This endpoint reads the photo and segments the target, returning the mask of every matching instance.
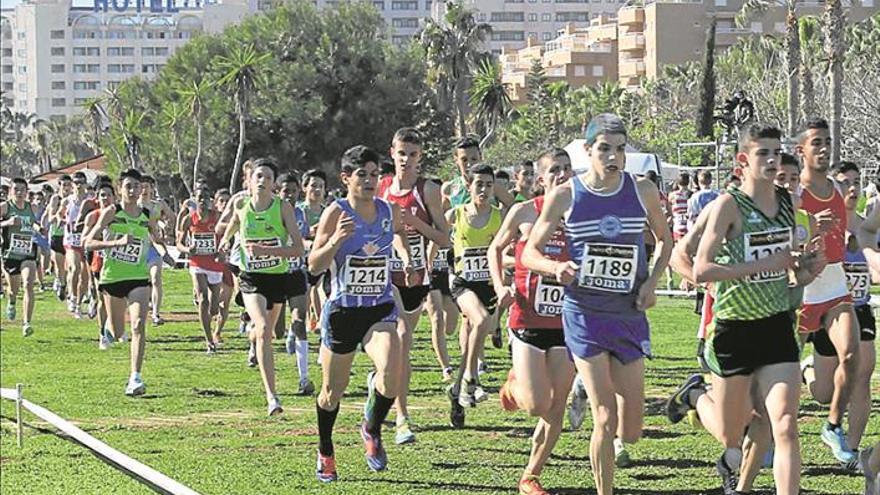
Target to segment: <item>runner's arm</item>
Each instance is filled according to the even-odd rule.
[[[352,217],[343,218],[343,210],[333,202],[322,214],[308,260],[309,272],[315,276],[328,270],[336,253],[345,239],[353,233],[354,227]],[[343,229],[343,224],[350,225]],[[346,230],[352,231],[346,235]]]
[[[414,215],[407,215],[406,222],[417,230],[422,235],[433,243],[439,244],[442,247],[448,247],[449,239],[449,230],[443,214],[442,200],[439,187],[431,181],[427,181],[424,188],[425,198],[425,206],[432,220],[433,225],[426,223]]]
[[[709,217],[709,213],[715,204],[714,200],[708,204],[699,214],[693,226],[684,237],[674,246],[670,260],[669,265],[673,270],[692,284],[696,284],[693,274],[694,263],[694,259],[700,239],[705,229]]]
[[[234,214],[237,203],[246,195],[242,190],[230,198],[219,218],[214,231],[218,234],[224,234],[230,221],[234,218]]]
[[[880,271],[880,253],[877,249],[877,235],[880,230],[880,208],[875,207],[867,217],[862,222],[860,227],[857,232],[857,237],[859,245],[862,249],[867,261],[873,270]]]
[[[282,220],[285,227],[288,232],[288,237],[290,242],[288,246],[272,248],[265,248],[271,255],[288,258],[293,257],[302,257],[305,253],[302,236],[298,227],[293,206],[287,201],[283,201],[281,210]]]
[[[84,224],[83,233],[84,238],[98,225],[98,221],[100,217],[100,213],[97,215],[88,215],[85,220]],[[85,248],[85,246],[84,249],[89,250]]]
[[[443,183],[440,189],[441,193],[441,198],[443,211],[449,212],[451,208],[451,203],[449,198],[451,193],[451,182],[448,181]]]
[[[543,252],[546,245],[561,222],[564,212],[570,207],[572,193],[570,181],[558,187],[548,195],[541,213],[536,221],[526,242],[521,259],[526,269],[546,275],[552,275],[562,282],[560,277],[564,275],[567,283],[572,282],[575,268],[572,262],[558,262],[545,257]]]
[[[191,224],[191,220],[189,216],[183,216],[178,223],[178,227],[176,231],[176,248],[182,253],[189,255],[191,251],[190,247],[185,242],[186,236]]]
[[[231,241],[239,227],[240,219],[236,213],[237,209],[236,205],[231,200],[227,207],[230,212],[224,225],[224,230],[215,230],[219,233],[222,233],[219,245],[221,251],[228,251]],[[236,202],[240,201],[240,198],[236,200]],[[223,215],[227,215],[226,210]],[[218,229],[220,224],[218,220]]]
[[[0,205],[0,219],[3,219],[0,222],[0,226],[5,228],[10,227],[15,225],[16,217],[6,218],[7,212],[7,205],[4,203]]]
[[[644,283],[652,283],[655,287],[666,268],[669,262],[672,250],[672,235],[663,213],[658,190],[654,183],[646,179],[639,179],[636,184],[647,214],[648,225],[655,238],[654,265],[648,279]]]
[[[149,220],[148,227],[150,239],[153,245],[163,258],[170,255],[169,251],[162,238],[158,224],[158,220],[154,219],[153,220]]]
[[[116,210],[115,206],[109,206],[103,209],[96,224],[88,233],[83,241],[83,247],[87,250],[94,251],[116,247],[123,246],[128,243],[128,235],[124,235],[119,238],[111,241],[96,239],[112,221],[114,219]]]
[[[524,215],[526,203],[521,203],[513,206],[507,216],[505,216],[501,226],[489,246],[487,254],[490,274],[496,293],[502,291],[505,286],[504,281],[504,252],[510,245],[516,241],[520,233],[519,226],[522,222]]]
[[[402,218],[402,208],[391,208],[392,218],[392,223],[394,235],[392,243],[394,248],[397,252],[403,263],[404,269],[409,272],[412,268],[411,254],[409,248],[409,244],[406,236],[405,225]]]

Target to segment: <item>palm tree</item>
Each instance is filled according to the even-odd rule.
[[[841,0],[826,0],[825,9],[823,17],[823,27],[825,54],[829,63],[828,73],[829,77],[830,117],[829,127],[831,132],[832,146],[831,162],[834,166],[839,163],[842,143],[843,65],[846,50],[845,41],[845,20]]]
[[[470,105],[474,110],[474,120],[479,131],[484,137],[481,143],[482,148],[489,141],[501,123],[507,118],[512,107],[510,96],[507,91],[507,84],[502,82],[502,72],[499,64],[495,63],[488,58],[483,58],[474,76],[473,83],[470,89]]]
[[[203,115],[204,99],[208,90],[212,87],[211,83],[207,79],[202,79],[195,81],[190,81],[190,85],[179,93],[188,101],[189,113],[196,126],[196,153],[193,161],[192,180],[192,187],[195,188],[195,183],[198,176],[198,170],[203,147],[203,134],[204,122]]]
[[[546,104],[549,110],[550,140],[546,145],[557,144],[561,135],[562,115],[568,103],[569,84],[564,81],[557,81],[548,84],[546,87]]]
[[[420,35],[420,42],[426,52],[430,78],[437,89],[442,108],[448,108],[451,100],[456,116],[456,132],[460,137],[467,133],[466,119],[467,90],[472,72],[482,55],[480,49],[492,30],[490,25],[476,22],[472,11],[467,10],[460,0],[446,2],[446,12],[441,22],[430,19],[426,20],[426,25]]]
[[[799,24],[796,9],[798,0],[746,0],[737,17],[737,23],[743,26],[748,19],[756,17],[774,7],[784,6],[787,12],[786,19],[786,27],[785,44],[786,48],[785,69],[787,80],[787,134],[792,137],[798,132],[799,70],[801,46],[799,42]]]
[[[90,146],[97,155],[101,152],[100,141],[105,129],[104,121],[107,115],[102,105],[102,99],[98,97],[89,97],[82,105],[89,118],[90,138],[91,141]]]
[[[236,114],[239,122],[239,140],[229,188],[231,192],[235,192],[238,185],[242,162],[242,158],[246,136],[246,122],[249,116],[251,98],[260,84],[261,74],[267,60],[271,57],[271,53],[258,53],[253,45],[231,47],[228,55],[218,57],[215,66],[220,73],[220,77],[216,80],[217,85],[224,87],[233,94]]]
[[[816,33],[819,29],[819,22],[817,18],[811,16],[807,16],[800,19],[799,24],[799,44],[801,48],[801,60],[798,77],[801,87],[800,99],[798,103],[798,110],[801,120],[805,121],[817,115],[817,106],[815,100],[815,89],[813,79],[813,70],[818,60],[812,48],[819,43]]]
[[[190,196],[192,195],[192,190],[184,177],[184,169],[181,146],[181,136],[183,132],[183,123],[187,116],[187,110],[183,103],[172,100],[168,100],[161,107],[161,124],[170,131],[171,135],[172,146],[175,152],[178,166],[178,173]]]
[[[37,120],[33,127],[34,131],[32,135],[33,142],[38,159],[40,172],[47,172],[52,170],[51,136],[49,126],[47,122],[43,120]]]
[[[714,113],[716,93],[715,66],[715,38],[717,21],[713,16],[706,32],[703,67],[703,74],[700,92],[700,98],[697,117],[697,135],[704,138],[711,138],[714,134]]]

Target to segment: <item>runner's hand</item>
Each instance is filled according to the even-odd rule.
[[[655,292],[656,288],[656,284],[648,282],[645,282],[640,286],[636,301],[636,309],[643,312],[652,307],[655,306],[657,301]]]
[[[123,235],[117,239],[115,245],[120,247],[125,246],[131,242],[132,238],[130,234],[125,234]]]
[[[565,286],[571,285],[576,279],[577,269],[577,265],[571,261],[557,263],[554,273],[556,278],[559,283]]]
[[[508,307],[513,302],[514,296],[514,289],[512,286],[502,285],[495,285],[494,288],[496,294],[497,300],[497,304],[498,308],[503,309]]]
[[[355,223],[353,218],[346,213],[342,213],[338,219],[336,228],[331,239],[332,246],[338,246],[353,235],[355,231]]]
[[[830,209],[826,209],[819,212],[814,215],[816,222],[817,229],[819,233],[827,233],[832,227],[835,221],[834,213]]]
[[[265,256],[270,254],[268,248],[258,243],[250,242],[246,244],[246,248],[249,258],[254,258],[260,256]]]
[[[769,271],[786,271],[795,267],[795,257],[792,251],[786,250],[782,250],[760,260],[762,267],[758,272]]]

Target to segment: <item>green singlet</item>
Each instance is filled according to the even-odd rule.
[[[4,228],[4,250],[2,256],[4,259],[15,260],[30,260],[35,259],[36,255],[34,240],[33,241],[34,231],[33,227],[36,222],[36,218],[29,203],[26,203],[24,208],[18,208],[11,199],[6,202],[7,209],[6,214],[2,220],[6,220],[14,217],[19,217],[20,221],[20,225]]]
[[[500,209],[495,206],[491,207],[489,218],[485,226],[478,228],[472,227],[469,223],[463,205],[455,208],[455,220],[453,226],[453,249],[455,254],[454,267],[455,275],[467,281],[476,282],[489,282],[488,259],[488,247],[499,229],[503,220]]]
[[[275,256],[263,256],[249,257],[245,248],[248,243],[255,243],[270,247],[279,247],[288,245],[288,232],[284,225],[281,213],[282,201],[279,197],[273,198],[272,202],[268,208],[262,211],[256,211],[252,205],[253,197],[248,197],[239,211],[240,218],[239,235],[241,245],[240,250],[240,267],[243,271],[251,273],[283,274],[288,272],[288,259]]]
[[[118,246],[105,249],[103,264],[100,274],[100,284],[109,284],[124,281],[149,280],[149,268],[147,264],[147,254],[151,246],[149,227],[149,212],[144,208],[138,208],[139,214],[135,217],[130,216],[120,205],[116,205],[116,211],[113,219],[106,229],[105,240],[115,240],[127,234],[132,237],[132,242],[124,246]]]
[[[776,195],[779,208],[775,218],[767,218],[746,194],[738,190],[727,191],[736,201],[742,220],[742,231],[737,237],[724,241],[714,262],[724,265],[730,265],[762,259],[782,250],[792,248],[795,222],[790,196],[784,189],[776,188]],[[715,282],[715,302],[713,307],[716,318],[720,320],[755,320],[768,317],[791,309],[787,272],[783,270],[756,274],[744,279]]]
[[[466,182],[464,177],[456,177],[449,182],[452,184],[451,193],[449,198],[450,206],[454,208],[461,206],[470,202],[471,200],[471,196]]]

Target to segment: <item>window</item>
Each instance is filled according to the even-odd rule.
[[[142,73],[153,73],[157,72],[156,67],[154,64],[145,64],[143,65],[142,66]]]
[[[594,65],[592,68],[592,75],[595,77],[603,77],[604,75],[604,67],[600,65]]]
[[[392,44],[396,46],[400,46],[410,42],[411,38],[410,36],[404,35],[395,35],[393,36],[392,37]]]
[[[11,92],[13,89],[13,83],[11,82],[3,82],[2,87],[4,92]]]
[[[20,83],[18,86],[18,91],[26,93],[27,91],[27,84],[25,83]]]
[[[65,65],[63,64],[52,64],[51,67],[51,73],[64,73],[65,71]]]
[[[425,3],[425,10],[430,11],[432,8],[433,1],[431,0],[426,0]]]
[[[586,67],[583,65],[575,65],[574,68],[574,76],[577,77],[585,77],[586,73]]]
[[[392,10],[418,10],[418,0],[396,0],[392,2]]]
[[[153,56],[155,53],[155,48],[153,47],[142,47],[141,51],[141,55],[144,56]],[[112,48],[108,49],[108,55],[110,50],[112,50],[113,49]]]
[[[95,39],[100,38],[100,33],[96,31],[87,31],[75,30],[73,34],[73,39]],[[108,32],[108,34],[108,40],[110,37]]]
[[[52,98],[51,102],[51,106],[54,107],[62,107],[66,106],[66,99],[62,97],[63,98]]]
[[[63,47],[51,47],[50,52],[51,56],[64,56],[65,54],[65,48]]]
[[[73,56],[100,56],[100,48],[96,47],[73,47]]]
[[[65,34],[64,30],[53,30],[51,31],[50,32],[50,39],[63,39],[65,38]]]
[[[155,47],[155,55],[158,56],[168,56],[169,52],[169,48],[167,47]]]
[[[543,22],[548,22],[552,21],[552,14],[548,13],[543,13],[541,17]]]
[[[504,4],[505,3],[523,3],[523,0],[505,0]]]
[[[18,106],[21,108],[25,108],[27,105],[27,100],[23,99],[19,99],[21,100],[18,100]]]
[[[485,22],[486,20],[486,14],[484,13],[479,13],[477,17],[479,22]]]
[[[117,88],[121,85],[122,81],[108,81],[107,84],[107,88],[112,90]]]
[[[83,105],[89,101],[89,98],[74,98],[74,105],[81,106],[79,105]]]
[[[531,22],[537,22],[538,20],[538,15],[535,13],[530,13],[528,16],[528,20]]]
[[[2,73],[7,74],[12,74],[13,72],[13,66],[9,65],[3,65],[2,68]]]
[[[13,51],[11,48],[3,48],[1,53],[3,57],[12,57]]]
[[[727,0],[715,0],[715,6],[719,6],[722,7],[727,6]]]
[[[96,90],[100,89],[100,81],[74,81],[74,90]]]
[[[56,90],[62,90],[66,89],[66,85],[65,81],[52,81],[51,85],[51,89]]]
[[[25,58],[27,54],[27,53],[26,49],[18,49],[17,52],[17,57],[21,58]]]
[[[874,7],[874,0],[862,0],[862,6],[867,8]]]
[[[419,18],[392,18],[392,26],[396,28],[419,28]]]
[[[19,66],[18,69],[18,73],[21,74],[26,74],[27,72],[27,67],[25,66]]]
[[[385,9],[385,5],[384,1],[373,1],[373,6],[379,11],[384,11]]]
[[[490,22],[524,22],[524,12],[492,12],[490,18]]]
[[[74,64],[73,69],[73,73],[100,73],[100,64]]]
[[[107,47],[107,56],[134,56],[134,47]],[[142,55],[146,55],[148,54],[143,52],[148,48],[142,48]]]
[[[542,35],[542,40],[545,41],[550,41],[552,38],[552,33],[550,32],[543,32]]]
[[[491,41],[524,41],[525,36],[523,31],[493,31],[491,35]]]
[[[558,67],[552,67],[547,69],[546,72],[547,75],[553,77],[566,77],[566,71],[564,66],[560,66]]]
[[[760,22],[752,22],[751,25],[751,32],[754,33],[762,33],[763,31],[763,24]]]
[[[134,31],[128,30],[113,30],[107,32],[107,39],[138,39],[138,33]],[[151,31],[147,33],[147,38],[152,38],[154,34],[162,34],[164,39],[164,32],[160,33],[155,33]]]
[[[24,32],[18,32],[17,35],[17,39],[20,40],[25,40],[26,38],[26,33]]]
[[[134,64],[108,64],[107,69],[108,73],[134,73]]]
[[[536,32],[529,32],[528,35],[528,39],[533,39],[537,41],[538,39],[538,33]]]
[[[589,12],[557,12],[555,21],[560,22],[585,22],[589,21]]]

